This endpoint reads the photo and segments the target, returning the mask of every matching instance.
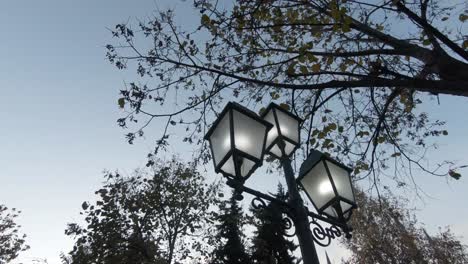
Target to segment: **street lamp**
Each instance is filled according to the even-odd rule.
[[[300,129],[301,119],[275,104],[270,104],[261,116],[236,103],[229,102],[204,138],[209,140],[216,173],[221,172],[228,180],[227,184],[235,189],[237,198],[242,198],[241,192],[246,192],[255,196],[253,201],[260,201],[265,206],[263,199],[278,204],[282,210],[294,223],[296,234],[300,246],[304,264],[319,264],[314,242],[324,246],[329,245],[331,239],[341,236],[340,228],[349,237],[350,228],[347,224],[353,210],[356,206],[350,178],[350,169],[317,151],[313,151],[301,167],[299,178],[295,179],[290,158],[300,143]],[[280,161],[288,188],[288,201],[285,202],[274,197],[244,186],[246,179],[251,176],[255,169],[262,165],[263,157],[266,151]],[[318,213],[312,213],[305,207],[297,186],[300,185],[314,205]],[[332,226],[324,229],[316,220],[328,223]],[[319,242],[328,239],[326,243]],[[314,225],[313,232],[310,225]]]
[[[205,140],[209,140],[213,158],[216,173],[220,172],[224,175],[242,182],[246,180],[262,163],[265,150],[266,136],[272,125],[267,122],[260,119],[257,114],[238,104],[229,102],[205,136]]]
[[[354,192],[352,187],[350,175],[351,169],[341,164],[318,151],[312,150],[308,158],[302,165],[300,169],[298,181],[314,206],[319,214],[323,214],[333,219],[340,221],[349,219],[352,211],[356,206]]]
[[[286,156],[290,157],[299,146],[300,136],[300,129],[299,127],[302,120],[276,104],[271,103],[261,116],[262,119],[272,124],[273,128],[269,131],[267,139],[266,148],[269,154],[279,159],[283,156],[283,149]]]

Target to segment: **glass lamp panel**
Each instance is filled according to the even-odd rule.
[[[299,132],[299,121],[283,112],[280,110],[275,110],[280,128],[281,134],[297,143],[299,142],[298,136]]]
[[[242,164],[240,168],[240,172],[242,177],[246,177],[255,165],[255,162],[252,161],[246,158],[243,158]]]
[[[349,220],[349,219],[351,215],[351,211],[349,211],[344,214],[344,218],[345,220]]]
[[[273,111],[269,111],[268,113],[263,119],[273,125],[273,126],[269,131],[267,136],[266,147],[269,147],[274,140],[278,137],[278,129],[275,122],[274,115]]]
[[[335,197],[332,185],[327,174],[323,161],[321,161],[316,165],[301,179],[301,183],[303,186],[306,192],[312,200],[318,210]]]
[[[270,150],[269,152],[277,156],[277,157],[281,157],[282,155],[281,151],[277,144],[275,144]]]
[[[285,142],[285,152],[288,157],[293,151],[294,151],[295,147],[296,146],[291,143],[287,141],[283,141]]]
[[[258,121],[237,111],[233,111],[234,131],[234,140],[236,149],[240,150],[259,159],[261,159],[263,149],[263,145],[266,134],[267,127],[265,125]]]
[[[339,195],[349,200],[354,202],[354,198],[352,188],[350,181],[350,177],[349,172],[345,169],[336,165],[330,161],[326,161],[331,175],[335,184],[335,186]]]
[[[334,218],[338,218],[338,215],[335,209],[331,206],[330,206],[326,208],[323,212],[328,215]]]
[[[221,120],[210,137],[210,141],[211,147],[213,151],[213,157],[215,162],[216,168],[219,164],[219,163],[226,155],[231,148],[230,128],[229,115],[229,111]]]
[[[221,168],[221,172],[222,170],[223,172],[231,175],[233,176],[237,175],[235,173],[235,169],[233,160],[233,156],[231,154],[231,157],[225,162]]]
[[[340,201],[340,205],[343,213],[347,212],[348,210],[352,208],[352,205],[346,202],[342,201]]]

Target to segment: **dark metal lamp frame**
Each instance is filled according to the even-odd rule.
[[[269,122],[260,119],[256,113],[237,103],[229,102],[206,134],[204,139],[210,141],[210,149],[213,154],[213,145],[210,139],[211,136],[225,115],[229,115],[230,143],[231,144],[230,149],[223,158],[219,161],[217,166],[214,157],[213,161],[216,173],[222,173],[226,177],[241,182],[245,182],[252,174],[256,169],[262,165],[265,152],[265,148],[268,131],[273,127]],[[263,151],[262,152],[259,159],[243,151],[236,148],[234,132],[235,128],[234,117],[233,111],[236,111],[266,126],[264,141],[261,147]],[[244,157],[254,162],[255,164],[246,175],[242,177],[240,170],[241,164],[240,162]],[[235,171],[235,175],[220,170],[232,155]]]
[[[304,264],[318,264],[319,260],[315,248],[314,242],[322,246],[328,246],[332,240],[343,235],[350,239],[352,228],[346,224],[355,205],[343,197],[338,198],[353,205],[351,209],[344,212],[340,211],[340,206],[335,207],[339,216],[338,219],[329,215],[322,215],[325,208],[319,208],[316,213],[309,211],[305,205],[299,193],[300,179],[295,178],[290,158],[293,151],[288,155],[285,150],[285,142],[293,144],[295,150],[299,147],[299,143],[281,134],[276,111],[280,111],[299,121],[299,126],[302,120],[275,104],[270,104],[261,117],[265,117],[269,111],[273,111],[274,116],[278,131],[278,137],[269,146],[265,146],[267,140],[268,132],[273,125],[259,117],[257,114],[238,104],[230,102],[225,108],[204,138],[210,141],[210,147],[213,154],[213,147],[210,137],[225,115],[229,115],[230,121],[230,136],[231,144],[230,149],[217,165],[213,156],[216,173],[222,173],[227,179],[227,184],[235,190],[236,199],[241,200],[244,192],[254,196],[251,202],[253,208],[259,210],[267,206],[265,201],[273,203],[279,207],[283,216],[283,234],[290,236],[297,235],[302,255]],[[244,186],[246,180],[262,163],[265,152],[270,150],[276,143],[281,151],[281,157],[273,156],[278,158],[283,169],[285,178],[288,188],[288,200],[284,201],[278,198]],[[266,126],[265,136],[260,159],[254,157],[236,148],[235,144],[233,111],[237,111],[257,121]],[[307,173],[319,162],[325,159],[343,168],[346,168],[337,162],[322,155],[316,155],[308,161],[304,171],[301,166],[301,172]],[[245,157],[255,163],[251,170],[243,178],[240,172],[241,162]],[[232,155],[235,169],[235,176],[220,169]],[[335,192],[335,199],[338,194],[328,167],[327,172]],[[329,226],[322,226],[321,222],[328,224]],[[334,200],[339,206],[339,200]],[[287,234],[293,230],[293,234]],[[298,142],[300,138],[298,133]]]
[[[292,156],[294,152],[298,149],[300,144],[289,138],[281,134],[281,128],[276,111],[280,111],[290,117],[298,121],[299,125],[303,122],[303,120],[287,111],[280,106],[274,103],[270,103],[263,113],[259,116],[263,119],[272,111],[278,135],[276,139],[270,143],[270,145],[266,147],[266,152],[276,158],[278,159],[282,158],[269,151],[277,144],[279,145],[285,143],[281,141],[286,141],[294,145],[294,149],[291,152],[288,157]],[[300,136],[300,129],[298,129],[298,133],[297,137],[299,142]]]
[[[340,194],[337,190],[336,184],[332,176],[329,168],[327,162],[333,163],[335,165],[345,170],[349,173],[351,173],[352,169],[348,167],[329,157],[320,151],[312,150],[310,154],[308,159],[302,164],[300,171],[299,176],[296,180],[299,186],[303,189],[307,196],[314,206],[319,214],[323,214],[332,219],[340,221],[347,221],[350,219],[353,209],[357,208],[356,203],[340,195]],[[321,207],[318,207],[307,191],[305,189],[301,181],[312,169],[321,162],[323,162],[328,178],[332,186],[335,197]],[[337,211],[338,218],[325,212],[324,210],[331,206]],[[351,207],[345,211],[342,211],[340,203],[342,201],[351,205]],[[354,190],[351,183],[351,179],[352,178],[348,177],[350,187],[351,187],[353,197],[355,197]]]
[[[252,208],[255,210],[263,210],[267,205],[266,201],[273,203],[278,206],[283,214],[283,221],[284,223],[282,233],[288,237],[292,237],[296,235],[293,223],[296,223],[296,213],[293,206],[288,202],[279,199],[273,196],[245,186],[243,182],[239,182],[234,179],[228,179],[227,184],[236,191],[236,197],[243,197],[241,193],[247,193],[255,197],[251,201]],[[345,221],[327,217],[321,215],[310,211],[306,207],[310,227],[314,242],[323,247],[326,247],[330,245],[332,240],[340,237],[344,235],[347,239],[351,238],[352,227],[348,226],[347,221]],[[322,226],[321,221],[329,225],[330,226]]]

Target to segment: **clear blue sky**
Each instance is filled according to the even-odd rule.
[[[0,31],[2,35],[0,46],[0,202],[23,211],[19,220],[28,236],[28,242],[32,249],[21,255],[19,260],[29,264],[33,258],[47,258],[50,264],[57,264],[60,251],[67,252],[73,244],[63,233],[67,222],[79,221],[80,204],[85,200],[94,200],[93,192],[101,185],[103,169],[130,171],[145,164],[145,154],[153,148],[151,134],[146,142],[140,140],[134,145],[128,145],[115,121],[121,115],[117,105],[118,91],[125,81],[131,81],[133,74],[119,71],[106,62],[104,45],[111,41],[111,34],[106,28],[125,21],[150,16],[155,8],[176,7],[180,23],[192,23],[191,1],[131,0],[49,0],[45,1],[29,0],[0,1]],[[421,183],[434,198],[426,200],[426,205],[419,204],[421,211],[417,214],[432,232],[438,226],[452,225],[455,232],[468,238],[468,208],[465,203],[468,199],[468,175],[448,186],[444,180],[420,174]],[[466,137],[468,130],[468,99],[442,97],[440,107],[435,102],[426,106],[438,118],[448,120],[449,136],[441,141],[440,151],[432,156],[436,160],[446,157],[468,163]],[[253,185],[261,185],[265,180],[259,176],[251,181]],[[336,248],[330,248],[330,252],[338,252]]]

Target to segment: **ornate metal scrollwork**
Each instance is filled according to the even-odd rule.
[[[330,245],[332,239],[334,239],[338,237],[341,237],[342,233],[340,229],[337,226],[333,225],[324,228],[316,219],[312,219],[309,224],[310,224],[311,230],[313,237],[314,241],[318,244],[323,247]]]
[[[284,236],[289,237],[294,237],[296,234],[295,227],[292,218],[289,213],[288,208],[284,208],[281,204],[276,206],[280,209],[281,219],[281,232]],[[264,209],[267,208],[267,204],[262,198],[258,197],[254,197],[251,202],[251,205],[254,210],[259,211]]]
[[[261,211],[267,208],[270,203],[275,204],[275,212],[279,213],[275,217],[281,217],[281,224],[279,232],[288,237],[292,237],[296,235],[294,208],[284,201],[277,198],[246,187],[241,187],[241,192],[243,191],[255,196],[251,201],[252,210]],[[311,212],[309,210],[308,215],[311,220],[309,223],[310,228],[314,242],[323,247],[330,245],[332,239],[340,237],[344,234],[348,239],[351,235],[352,229],[344,222],[333,220]],[[327,223],[330,226],[323,227],[321,222]]]
[[[251,204],[251,205],[253,209],[258,211],[259,210],[266,208],[267,205],[266,204],[264,200],[258,197],[256,197],[252,199]]]
[[[287,214],[285,213],[284,212],[282,221],[283,223],[283,235],[287,237],[294,237],[296,234],[295,226],[294,226],[292,218]]]

